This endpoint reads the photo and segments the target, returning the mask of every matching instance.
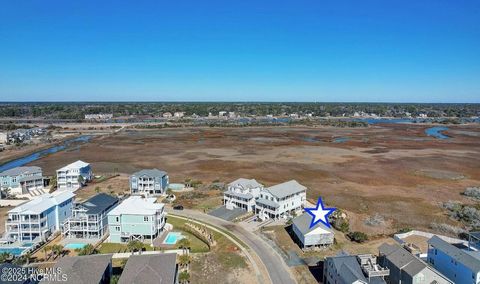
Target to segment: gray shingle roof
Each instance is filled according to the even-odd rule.
[[[266,188],[266,190],[270,192],[273,195],[278,198],[283,198],[290,195],[300,192],[304,191],[308,188],[300,184],[295,180],[291,180],[286,182]]]
[[[62,257],[54,266],[61,268],[61,273],[67,275],[68,279],[67,283],[82,284],[86,284],[99,283],[103,276],[103,274],[111,262],[112,255],[90,255],[86,256]],[[39,283],[66,283],[65,281],[61,282],[53,281],[42,281]]]
[[[82,206],[86,208],[87,210],[86,214],[97,214],[102,212],[112,207],[117,203],[118,203],[119,199],[113,196],[104,193],[100,193],[90,198],[84,202],[83,201]]]
[[[445,241],[437,236],[433,236],[429,241],[428,239],[428,244],[448,255],[459,263],[461,263],[473,271],[480,272],[480,259],[475,257],[467,252],[463,250],[458,248],[451,244]]]
[[[279,206],[279,204],[273,201],[261,198],[257,198],[259,199],[256,199],[256,203],[258,203],[266,205],[274,208],[278,208]]]
[[[248,193],[246,194],[233,192],[231,191],[226,191],[225,194],[237,197],[242,198],[249,200],[253,198],[253,195]]]
[[[145,175],[153,178],[156,177],[162,177],[168,174],[164,171],[163,171],[156,169],[143,169],[143,170],[133,173],[132,176],[140,177],[141,176]]]
[[[384,279],[380,277],[371,277],[370,280],[366,278],[362,271],[362,270],[356,256],[354,256],[342,253],[343,254],[333,257],[326,257],[331,260],[337,272],[340,276],[343,282],[341,283],[353,283],[356,281],[362,281],[365,283],[376,283],[374,284],[386,283]]]
[[[29,166],[25,167],[16,167],[5,171],[0,173],[0,176],[17,176],[24,173],[37,173],[42,172],[42,169],[40,167],[34,166]]]
[[[136,255],[130,256],[119,280],[118,284],[134,284],[151,283],[166,284],[175,283],[177,269],[176,266],[176,253],[163,253],[165,254],[145,255]]]
[[[229,186],[238,186],[238,185],[245,189],[250,189],[259,187],[263,187],[263,185],[259,183],[254,179],[250,179],[240,178],[236,180],[230,183],[229,182]]]
[[[321,222],[317,223],[314,227],[310,228],[310,226],[312,218],[308,213],[303,213],[303,214],[296,217],[292,220],[293,224],[300,230],[300,232],[304,235],[319,227],[323,229],[333,233],[333,231],[322,223]]]
[[[384,243],[379,248],[380,254],[385,255],[388,260],[397,267],[400,268],[412,277],[422,270],[427,267],[427,264],[416,257],[402,247],[398,245],[391,245]]]

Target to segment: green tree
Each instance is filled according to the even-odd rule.
[[[128,242],[127,246],[128,250],[132,252],[132,255],[135,251],[139,251],[140,254],[143,247],[143,243],[137,240],[131,240],[133,241]]]
[[[78,183],[83,185],[85,181],[84,177],[81,175],[79,175],[78,178]]]
[[[346,235],[350,238],[350,240],[358,243],[362,243],[368,240],[368,236],[364,233],[363,232],[355,231],[356,232],[351,232]]]
[[[191,257],[187,254],[183,254],[179,256],[179,263],[181,267],[184,267],[188,269],[188,266],[191,261]]]
[[[180,271],[179,278],[179,282],[182,283],[189,283],[190,281],[190,274],[186,271],[182,271],[181,273]]]
[[[191,245],[190,240],[186,237],[183,238],[178,241],[178,247],[184,250],[186,254],[187,252],[188,254],[188,251]]]
[[[41,250],[42,250],[43,253],[44,251],[45,256],[45,260],[47,260],[47,257],[48,253],[51,249],[51,247],[47,245],[43,246]]]
[[[57,176],[55,175],[54,174],[50,180],[50,190],[51,192],[55,190],[57,187]]]

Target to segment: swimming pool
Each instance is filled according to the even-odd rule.
[[[169,232],[163,242],[163,244],[172,245],[176,244],[178,240],[182,239],[183,237],[181,233],[177,232]]]
[[[3,253],[7,253],[11,254],[15,256],[18,256],[22,254],[22,252],[27,248],[14,247],[12,248],[0,248],[0,254]]]
[[[77,249],[81,249],[86,246],[86,244],[80,243],[70,243],[66,245],[65,244],[65,248],[69,249],[73,249],[73,250]]]

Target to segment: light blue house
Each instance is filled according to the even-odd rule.
[[[10,169],[0,173],[0,187],[2,190],[9,189],[11,194],[15,195],[19,195],[33,193],[32,195],[43,194],[44,180],[41,168],[36,166],[32,166],[28,167],[18,167]]]
[[[437,236],[433,236],[428,242],[429,246],[428,253],[428,262],[435,268],[455,283],[471,283],[476,284],[480,283],[480,253],[479,251],[461,244],[450,244]]]
[[[153,241],[164,229],[166,214],[164,210],[164,204],[160,203],[156,203],[156,198],[146,198],[142,196],[131,196],[124,201],[108,213],[108,222],[110,237],[110,242],[117,243],[125,243],[134,240],[145,242],[153,243]]]
[[[11,242],[18,241],[22,242],[29,241],[36,241],[45,240],[53,233],[62,229],[62,225],[67,218],[71,216],[73,200],[75,195],[69,191],[64,191],[53,194],[44,194],[28,202],[18,206],[8,212],[8,216],[5,224],[6,232],[3,238]]]
[[[156,196],[160,195],[165,194],[167,188],[169,184],[169,178],[166,172],[156,169],[146,169],[135,173],[130,176],[130,188],[132,194],[144,194]]]

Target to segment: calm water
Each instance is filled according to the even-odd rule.
[[[85,143],[90,140],[92,136],[87,135],[81,136],[76,138],[64,141],[62,144],[46,149],[35,152],[27,156],[11,161],[0,166],[0,172],[2,172],[16,167],[23,166],[29,163],[39,159],[47,155],[58,152],[64,150],[68,147],[73,143],[79,143],[77,142]]]
[[[334,138],[333,141],[333,143],[341,143],[346,142],[350,140],[350,138],[346,137],[337,137],[339,138]]]
[[[428,136],[430,136],[434,137],[438,139],[449,139],[450,137],[442,133],[444,131],[448,130],[448,127],[438,126],[440,127],[434,127],[428,128],[425,130],[425,134]]]

